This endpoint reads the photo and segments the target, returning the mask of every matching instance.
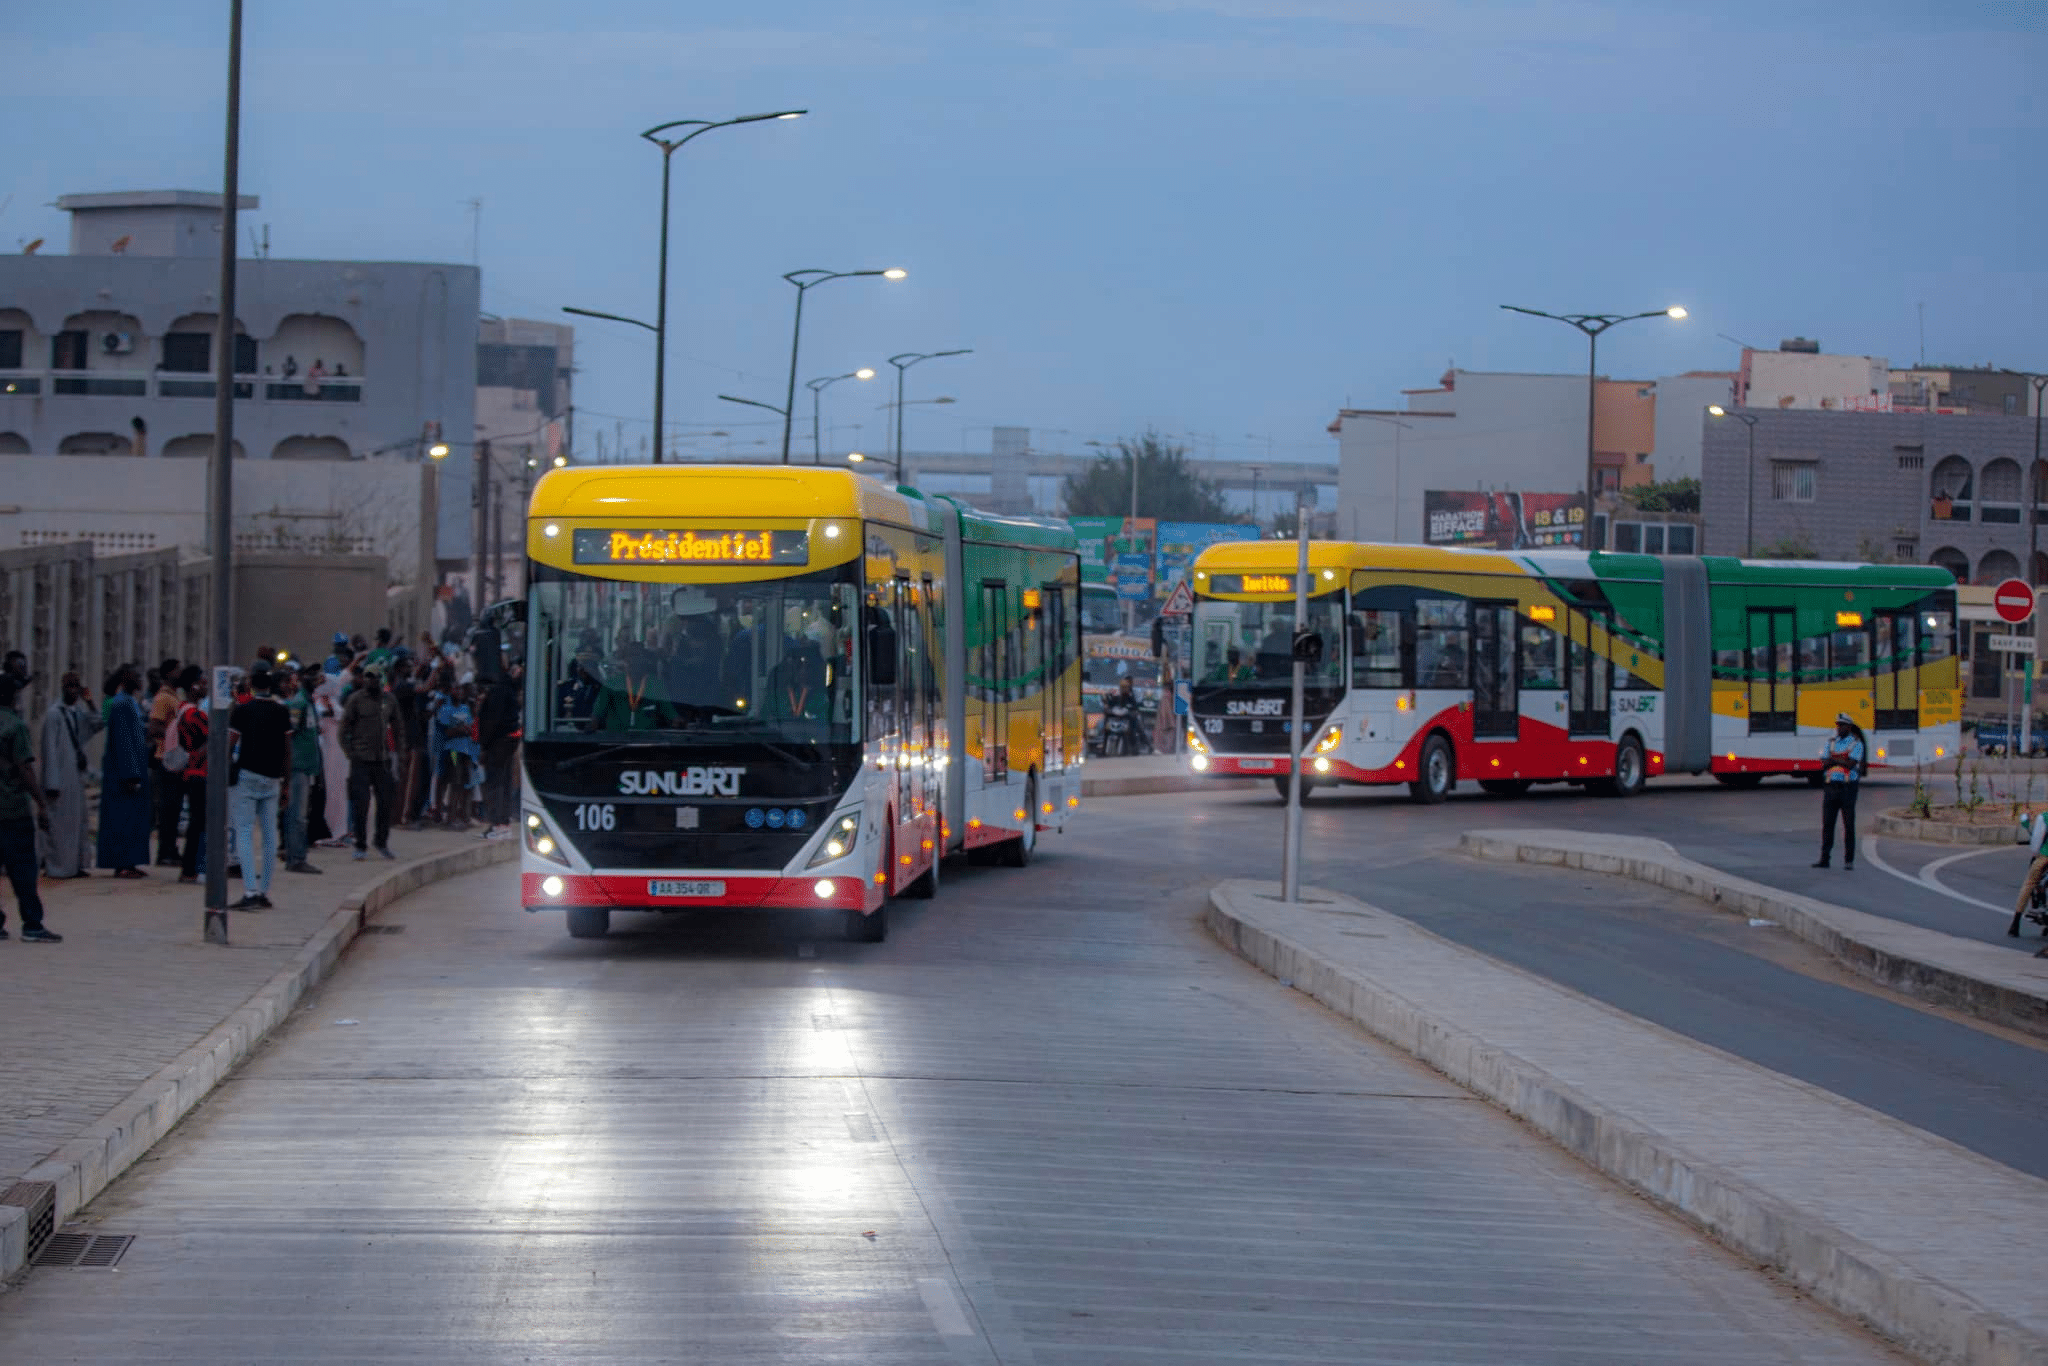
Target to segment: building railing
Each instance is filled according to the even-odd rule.
[[[213,399],[216,385],[211,375],[161,371],[0,369],[0,403],[11,397],[73,396],[184,399]],[[355,376],[327,376],[317,377],[238,376],[234,388],[237,400],[302,403],[309,402],[359,403],[362,399],[363,379]]]

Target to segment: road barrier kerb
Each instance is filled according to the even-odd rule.
[[[1778,1271],[1821,1301],[1877,1330],[1927,1361],[1972,1366],[2041,1366],[2048,1361],[2048,1340],[2009,1318],[1674,1143],[1624,1112],[1580,1092],[1513,1052],[1447,1022],[1357,969],[1343,968],[1249,918],[1240,901],[1259,895],[1250,882],[1234,881],[1213,887],[1204,923],[1223,944],[1248,962],[1410,1055],[1540,1132],[1579,1159],[1695,1226],[1739,1254]],[[1417,936],[1440,939],[1410,924]]]
[[[2033,1035],[2048,1037],[2048,969],[2011,951],[1772,888],[1689,860],[1663,841],[1643,837],[1588,834],[1570,831],[1480,831],[1467,831],[1461,838],[1462,851],[1484,859],[1565,867],[1620,876],[1687,895],[1736,914],[1773,921],[1795,937],[1817,947],[1855,974],[1903,993]]]
[[[2015,837],[2016,820],[1994,825],[1968,824],[1917,818],[1905,809],[1880,812],[1875,821],[1875,834],[1924,842],[1974,846],[1992,846],[2018,843]]]
[[[57,1224],[61,1226],[162,1138],[281,1023],[304,995],[330,973],[344,950],[376,914],[414,889],[515,858],[516,840],[478,842],[407,862],[340,904],[302,948],[242,1005],[205,1036],[151,1076],[110,1111],[19,1178],[55,1185]],[[0,1279],[18,1273],[27,1258],[24,1212],[13,1206],[0,1206]],[[0,1176],[0,1188],[12,1184]]]

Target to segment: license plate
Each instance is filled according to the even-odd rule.
[[[725,896],[726,884],[719,880],[649,880],[648,895],[656,897],[697,898]]]
[[[1269,770],[1273,768],[1275,761],[1267,759],[1240,759],[1239,768],[1250,770]]]

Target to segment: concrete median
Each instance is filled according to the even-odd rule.
[[[1398,917],[1333,893],[1311,892],[1297,906],[1280,903],[1271,885],[1232,881],[1214,888],[1205,921],[1236,954],[1525,1122],[1590,1165],[1928,1361],[1988,1366],[2048,1363],[2048,1308],[2041,1305],[2035,1269],[2048,1253],[2048,1186],[1911,1126],[1681,1036],[1448,942]]]

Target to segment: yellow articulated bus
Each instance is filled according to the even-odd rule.
[[[1065,524],[1000,517],[833,469],[678,466],[576,468],[548,473],[529,506],[522,896],[527,910],[564,910],[572,936],[604,935],[613,911],[751,907],[843,912],[846,937],[871,943],[886,936],[888,898],[934,896],[949,852],[1024,865],[1042,832],[1061,829],[1079,807],[1082,733],[1078,547]]]
[[[1916,765],[1955,754],[1960,740],[1955,581],[1940,567],[1648,556],[1561,550],[1504,552],[1335,542],[1311,543],[1306,626],[1326,643],[1320,661],[1308,668],[1302,734],[1293,735],[1289,716],[1298,550],[1292,543],[1245,542],[1207,548],[1195,562],[1190,765],[1209,775],[1270,776],[1283,791],[1297,761],[1310,785],[1406,784],[1417,801],[1439,802],[1462,780],[1505,796],[1544,782],[1576,782],[1626,797],[1663,772],[1709,772],[1728,786],[1753,786],[1773,773],[1819,780],[1821,747],[1843,713],[1867,733],[1872,766]]]

